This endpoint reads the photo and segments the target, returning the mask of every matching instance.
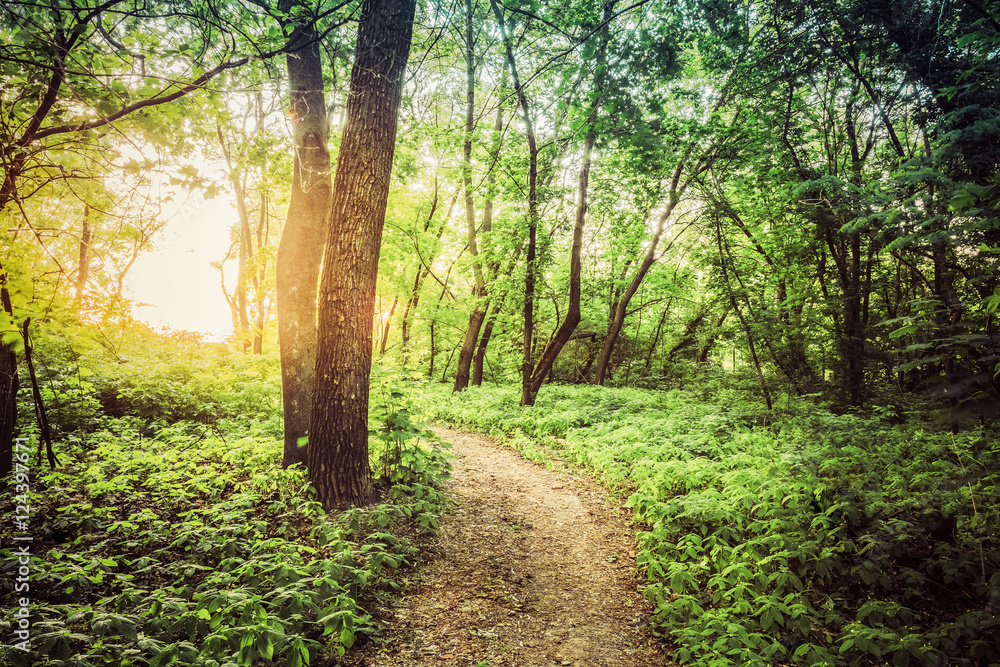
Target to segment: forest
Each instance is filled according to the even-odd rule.
[[[0,6],[0,501],[2,507],[0,665],[67,665],[372,665],[393,639],[382,614],[408,596],[458,507],[448,487],[455,457],[440,428],[487,435],[527,460],[597,482],[630,522],[630,568],[649,611],[643,625],[672,665],[986,666],[1000,664],[1000,24],[997,0],[34,0],[8,0]],[[155,253],[180,217],[204,231],[225,230],[230,246],[212,264],[218,280],[197,290],[222,292],[233,326],[225,339],[144,321],[128,283],[138,261]],[[475,629],[483,647],[472,662],[428,657],[414,664],[519,666],[510,648]],[[177,264],[159,278],[169,286],[191,268]]]

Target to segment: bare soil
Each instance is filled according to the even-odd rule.
[[[582,667],[663,667],[669,664],[660,651],[657,640],[646,632],[650,607],[639,591],[640,580],[636,579],[634,530],[618,508],[606,500],[607,492],[593,480],[538,466],[485,436],[439,428],[442,438],[454,444],[454,475],[446,490],[457,503],[456,511],[443,517],[429,560],[419,568],[396,605],[381,611],[378,621],[386,628],[384,642],[367,646],[361,660],[366,667],[429,665],[472,667],[512,667],[526,665],[570,665]]]

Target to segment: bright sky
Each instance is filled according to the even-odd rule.
[[[228,227],[236,221],[237,213],[224,194],[207,201],[195,193],[170,220],[157,241],[154,250],[141,256],[128,274],[126,284],[130,297],[138,303],[151,304],[135,309],[135,316],[155,327],[167,326],[172,329],[207,333],[210,338],[220,340],[233,333],[230,311],[219,284],[219,272],[209,264],[222,260],[230,244]],[[227,278],[235,278],[236,266],[232,262],[227,267]]]

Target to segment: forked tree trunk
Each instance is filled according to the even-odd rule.
[[[708,314],[708,310],[702,310],[688,322],[680,340],[670,349],[665,359],[666,363],[672,362],[677,354],[683,350],[695,344],[697,340],[697,332]]]
[[[326,223],[330,209],[331,186],[330,181],[329,128],[325,104],[322,65],[315,26],[305,28],[286,60],[289,78],[289,113],[291,117],[294,160],[292,192],[276,259],[276,292],[284,416],[284,437],[283,466],[305,461],[305,449],[297,443],[309,432],[315,372],[317,335],[316,320],[316,296],[326,237]],[[297,0],[282,0],[281,9],[287,12],[295,5]]]
[[[656,258],[656,251],[667,222],[690,183],[713,165],[720,152],[721,146],[713,142],[703,149],[698,150],[697,139],[692,139],[684,152],[679,157],[671,178],[666,205],[659,219],[646,253],[627,287],[615,306],[610,319],[609,328],[599,359],[595,375],[594,384],[602,386],[608,374],[608,368],[613,350],[628,313],[628,305]],[[731,85],[740,69],[738,68],[731,71],[712,110],[714,114],[729,103]],[[693,159],[694,155],[698,155],[697,159]]]
[[[411,41],[416,0],[364,0],[362,7],[344,129],[336,169],[326,254],[319,291],[319,331],[314,402],[307,455],[310,480],[316,488],[318,500],[327,508],[364,505],[375,500],[368,450],[368,408],[377,270],[394,152],[403,79]]]
[[[474,357],[471,384],[475,386],[481,386],[487,350],[497,316],[502,307],[503,299],[500,295],[493,293],[488,293],[487,305],[484,309],[487,313],[484,321]],[[488,192],[484,204],[482,230],[485,235],[492,234],[493,202],[492,188],[496,181],[495,171],[491,168],[487,176],[487,188]],[[491,151],[494,163],[498,160],[502,142],[503,120],[503,106],[502,101],[498,104],[494,128],[494,139]],[[495,286],[495,280],[498,274],[499,264],[495,257],[490,264],[490,284]],[[506,75],[505,73],[501,87],[505,86]]]
[[[727,308],[722,314],[716,322],[712,332],[699,351],[696,360],[699,363],[707,363],[709,354],[717,339],[720,330],[728,316],[729,308]]]
[[[652,239],[650,241],[645,255],[630,283],[615,307],[603,348],[598,359],[595,375],[594,384],[603,385],[607,376],[612,353],[625,320],[631,298],[634,296],[646,274],[655,261],[657,248],[660,240],[666,227],[666,223],[678,203],[680,194],[676,186],[683,168],[683,161],[678,164],[675,173],[667,207],[660,217]]]
[[[238,326],[236,333],[245,353],[251,350],[251,332],[248,308],[248,285],[253,255],[250,225],[242,172],[234,160],[221,127],[217,124],[217,136],[226,163],[236,202],[239,224],[239,241],[237,282],[235,290],[235,313]]]
[[[481,386],[483,380],[487,349],[490,342],[497,317],[502,307],[502,300],[497,296],[491,297],[496,300],[484,321],[481,337],[478,343],[474,359],[473,368],[473,373],[471,382],[473,386]]]

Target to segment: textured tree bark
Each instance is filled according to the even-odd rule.
[[[294,160],[292,193],[276,259],[276,292],[284,415],[284,437],[283,466],[305,461],[305,448],[298,445],[299,439],[307,435],[310,423],[315,372],[317,331],[316,322],[316,295],[324,249],[331,194],[329,149],[328,144],[329,128],[325,104],[322,65],[315,27],[310,26],[302,31],[295,51],[286,56],[290,95],[289,114],[292,119]],[[296,0],[281,0],[282,11],[289,11]]]
[[[394,152],[403,76],[410,48],[416,0],[365,0],[362,7],[346,117],[335,178],[326,253],[319,290],[319,341],[316,364],[316,381],[307,458],[310,479],[317,490],[318,500],[327,508],[370,504],[375,498],[368,453],[368,426],[367,421],[377,269]]]

